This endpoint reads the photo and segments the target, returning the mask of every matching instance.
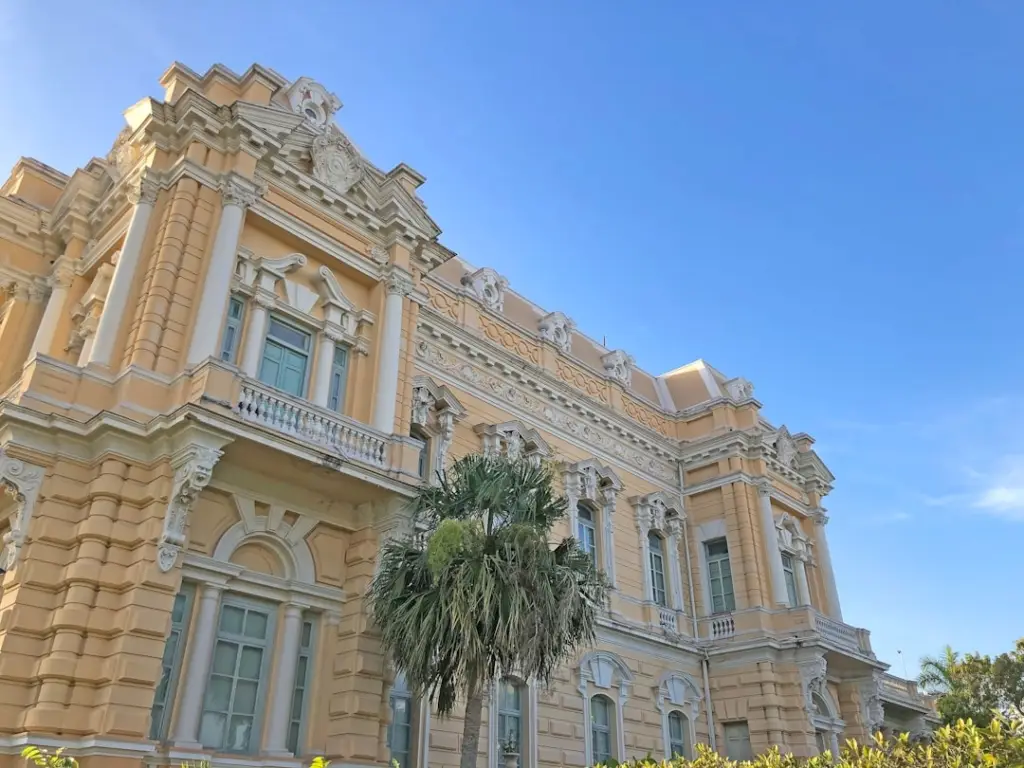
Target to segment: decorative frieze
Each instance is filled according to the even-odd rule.
[[[172,462],[175,473],[162,533],[158,542],[157,563],[160,571],[167,572],[174,567],[178,554],[184,547],[188,516],[198,496],[211,480],[213,469],[222,454],[221,450],[199,445],[193,445],[182,451]]]
[[[550,455],[550,449],[537,431],[526,427],[515,420],[499,424],[491,425],[480,424],[473,429],[482,439],[482,453],[488,456],[504,455],[510,458],[524,458],[536,464]]]
[[[541,365],[540,348],[534,343],[502,325],[497,321],[481,315],[479,321],[485,337],[520,357],[536,365]]]
[[[462,277],[461,282],[468,294],[489,309],[499,313],[503,312],[505,291],[508,287],[508,280],[489,267],[484,267]]]
[[[451,377],[467,388],[500,400],[505,407],[515,408],[565,433],[573,440],[597,452],[612,456],[635,469],[671,486],[677,485],[676,471],[667,451],[661,451],[637,435],[624,430],[619,435],[613,436],[604,431],[608,421],[600,425],[586,423],[587,416],[566,413],[562,406],[577,407],[581,414],[591,414],[589,410],[575,404],[559,392],[550,391],[550,399],[542,399],[527,391],[524,387],[507,382],[473,364],[462,360],[421,339],[416,345],[416,354],[422,364],[434,369],[439,375]],[[635,447],[638,443],[647,446],[642,450]]]

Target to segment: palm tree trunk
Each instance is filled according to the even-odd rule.
[[[460,768],[477,768],[477,763],[482,716],[482,708],[484,697],[484,687],[475,682],[470,684],[467,693],[462,744],[462,751],[460,759]]]

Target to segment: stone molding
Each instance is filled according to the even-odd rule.
[[[614,350],[602,356],[601,359],[604,371],[606,377],[622,384],[626,387],[631,386],[632,380],[632,371],[635,364],[634,358],[623,350]]]
[[[871,677],[861,682],[860,687],[861,711],[865,727],[869,734],[873,734],[882,728],[885,715],[881,692],[881,672],[875,671]]]
[[[17,507],[10,519],[10,528],[3,536],[3,550],[0,556],[0,571],[13,571],[19,559],[20,551],[26,540],[29,526],[35,507],[44,475],[44,468],[9,455],[4,449],[0,447],[0,490],[13,498]]]
[[[539,318],[537,331],[540,338],[552,344],[563,353],[567,354],[571,353],[572,334],[575,329],[575,323],[562,312],[556,311]]]
[[[462,276],[460,284],[465,288],[465,292],[488,309],[497,313],[502,313],[504,306],[504,296],[509,284],[507,279],[499,274],[493,268],[485,267]]]
[[[828,699],[826,687],[827,681],[827,663],[824,656],[819,656],[797,663],[800,674],[805,708],[809,717],[814,717],[815,709],[812,696],[816,694]]]
[[[310,149],[312,160],[312,173],[315,178],[341,194],[345,194],[364,177],[365,169],[363,160],[350,141],[336,125],[328,124],[322,133],[314,138]]]

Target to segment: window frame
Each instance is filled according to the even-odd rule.
[[[796,579],[794,556],[786,551],[781,553],[781,557],[784,579],[790,606],[796,608],[799,604],[799,597]]]
[[[219,357],[221,361],[234,365],[238,364],[238,354],[242,344],[242,337],[247,309],[247,303],[245,298],[242,294],[232,293],[230,297],[225,321],[221,336]],[[238,305],[238,317],[232,318],[232,307]],[[229,330],[231,334],[230,345],[228,341]]]
[[[339,414],[345,414],[345,402],[349,372],[349,361],[351,354],[350,346],[335,343],[333,347],[333,356],[331,362],[331,369],[328,389],[327,408]],[[339,365],[339,353],[343,354],[344,363]]]
[[[256,377],[261,383],[289,396],[308,399],[310,378],[313,365],[313,342],[316,332],[300,323],[280,313],[274,312],[269,312],[261,350],[260,360],[257,368]],[[282,388],[276,383],[270,383],[265,380],[262,375],[266,357],[267,346],[271,342],[285,349],[303,355],[305,359],[301,392],[294,393]],[[303,350],[291,344],[271,335],[271,328],[276,322],[306,336],[308,340],[307,349]]]
[[[595,566],[599,567],[600,548],[599,543],[597,514],[593,507],[584,501],[579,501],[577,505],[576,516],[577,530],[575,534],[582,550],[590,554]],[[582,534],[583,528],[590,532],[590,546],[584,546],[585,540]],[[580,512],[585,512],[590,517],[585,521]]]
[[[690,759],[690,724],[688,716],[681,710],[677,709],[671,709],[668,714],[668,755],[670,760],[677,756]],[[672,733],[673,725],[673,717],[679,725],[679,739],[677,740]],[[678,744],[683,748],[677,752],[674,748]]]
[[[703,549],[706,565],[706,576],[708,580],[708,594],[710,602],[708,606],[710,615],[730,613],[736,610],[735,595],[735,585],[731,568],[731,554],[726,537],[722,536],[704,540]],[[723,608],[717,611],[715,607],[715,586],[716,578],[721,588],[720,598]],[[711,547],[720,543],[725,544],[725,553],[716,554],[711,553]],[[726,575],[732,588],[729,592],[725,592],[724,588]],[[722,571],[723,562],[728,569],[728,575]],[[718,576],[714,572],[714,565],[718,570]]]
[[[197,739],[204,748],[220,752],[238,755],[252,755],[260,753],[267,703],[268,686],[276,636],[278,606],[273,603],[251,599],[231,593],[223,595],[218,611],[210,671],[203,693]],[[233,749],[227,746],[213,746],[205,744],[202,739],[202,718],[209,711],[221,714],[220,710],[207,710],[207,695],[214,676],[213,666],[217,646],[222,639],[241,645],[248,642],[254,645],[255,638],[249,638],[243,634],[225,636],[220,627],[223,611],[227,606],[248,611],[266,612],[267,618],[264,649],[255,696],[255,705],[253,715],[253,726],[249,736],[249,743],[246,750]],[[230,718],[234,712],[229,708],[222,713],[227,714],[223,736],[224,742],[229,739]],[[238,678],[237,674],[238,664],[236,659],[235,671],[232,676],[232,692],[229,701],[229,707],[234,701]]]
[[[725,744],[726,756],[732,761],[753,760],[753,751],[749,728],[749,724],[748,720],[735,720],[723,723],[723,740]],[[730,739],[730,730],[738,729],[742,726],[746,746],[742,754],[733,754],[729,747],[731,743],[739,739]]]
[[[517,678],[506,676],[499,679],[496,686],[496,719],[495,748],[499,758],[503,759],[505,739],[501,723],[508,718],[514,718],[517,722],[518,744],[518,758],[517,765],[522,766],[526,745],[526,734],[523,730],[527,715],[529,691],[527,685]],[[518,700],[518,710],[505,707],[502,686],[507,686],[516,692]]]
[[[652,530],[648,532],[648,565],[651,590],[650,599],[660,607],[668,607],[668,591],[666,575],[665,539],[657,532]]]
[[[315,614],[306,611],[303,615],[301,624],[299,650],[295,661],[296,667],[292,697],[289,709],[289,720],[286,738],[286,748],[296,756],[300,756],[308,725],[308,715],[312,690],[318,622]],[[295,697],[300,688],[302,692],[300,710],[297,718],[295,711]],[[304,680],[300,680],[299,669],[302,658],[306,658],[306,675]],[[306,624],[310,625],[309,643],[303,646],[302,637]],[[290,743],[292,739],[292,728],[296,724],[297,728],[294,746]]]
[[[149,732],[149,739],[157,741],[165,741],[168,737],[172,717],[175,707],[178,683],[180,681],[185,648],[188,640],[192,614],[195,605],[196,585],[191,582],[184,582],[174,598],[175,602],[182,595],[185,603],[182,612],[182,618],[177,627],[176,645],[171,665],[168,671],[167,684],[164,691],[164,699],[160,704],[156,700],[163,680],[159,681],[154,692],[154,700],[150,710],[151,722]],[[176,629],[173,619],[174,607],[172,603],[172,622],[164,648],[164,653],[161,659],[161,670],[163,670],[164,661],[171,638]],[[152,714],[158,705],[162,708],[159,725]]]
[[[404,677],[396,676],[389,693],[389,721],[386,732],[386,744],[389,755],[389,765],[394,765],[396,759],[393,744],[393,738],[395,723],[395,708],[394,703],[396,699],[404,699],[407,703],[408,721],[407,762],[404,766],[399,760],[399,768],[414,768],[418,749],[415,739],[416,731],[415,708],[415,701]],[[401,688],[397,685],[401,679]]]
[[[589,730],[592,764],[605,763],[613,759],[618,759],[618,752],[616,728],[616,706],[610,697],[602,693],[591,694],[589,705],[590,717]],[[600,698],[602,706],[606,707],[607,719],[607,725],[597,726],[595,715],[595,704]],[[603,758],[598,755],[597,744],[597,736],[599,732],[608,734],[608,749],[607,756]]]

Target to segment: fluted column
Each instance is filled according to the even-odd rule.
[[[58,260],[48,281],[51,289],[44,313],[30,349],[29,356],[37,354],[49,354],[61,318],[65,311],[68,290],[74,278],[74,270],[63,258]]]
[[[128,191],[128,197],[134,207],[122,247],[114,270],[109,289],[86,362],[104,365],[110,365],[114,345],[121,321],[127,310],[128,299],[141,258],[147,227],[160,189],[152,179],[144,178]]]
[[[269,310],[274,304],[274,297],[257,293],[250,305],[250,312],[248,321],[246,325],[241,360],[241,367],[244,373],[251,378],[257,377],[269,319]]]
[[[177,745],[196,746],[205,690],[209,676],[217,630],[220,599],[224,585],[207,583],[200,587],[198,612],[193,635],[189,644],[189,654],[184,683],[180,694],[177,719],[174,730],[173,742]]]
[[[818,509],[811,517],[814,524],[815,540],[818,556],[818,560],[827,595],[827,612],[829,616],[838,621],[843,621],[842,616],[839,597],[829,550],[825,528],[829,519],[823,510]]]
[[[273,697],[267,719],[269,726],[266,742],[266,753],[281,756],[291,754],[287,749],[287,736],[291,718],[291,702],[294,694],[296,666],[301,637],[303,606],[290,603],[284,606],[284,618],[279,651]]]
[[[221,185],[223,209],[217,230],[193,330],[187,361],[189,365],[194,365],[217,355],[221,329],[230,297],[230,286],[235,267],[238,246],[246,208],[252,205],[260,195],[253,183],[238,176],[233,176]]]
[[[393,433],[397,402],[398,380],[404,300],[413,290],[412,280],[408,273],[392,265],[385,278],[386,296],[381,343],[379,347],[378,375],[372,422],[373,427],[382,432]]]
[[[772,486],[769,480],[765,479],[757,484],[761,517],[761,524],[765,548],[770,569],[771,583],[773,601],[776,606],[788,606],[789,601],[785,583],[783,564],[771,504],[770,494]]]

